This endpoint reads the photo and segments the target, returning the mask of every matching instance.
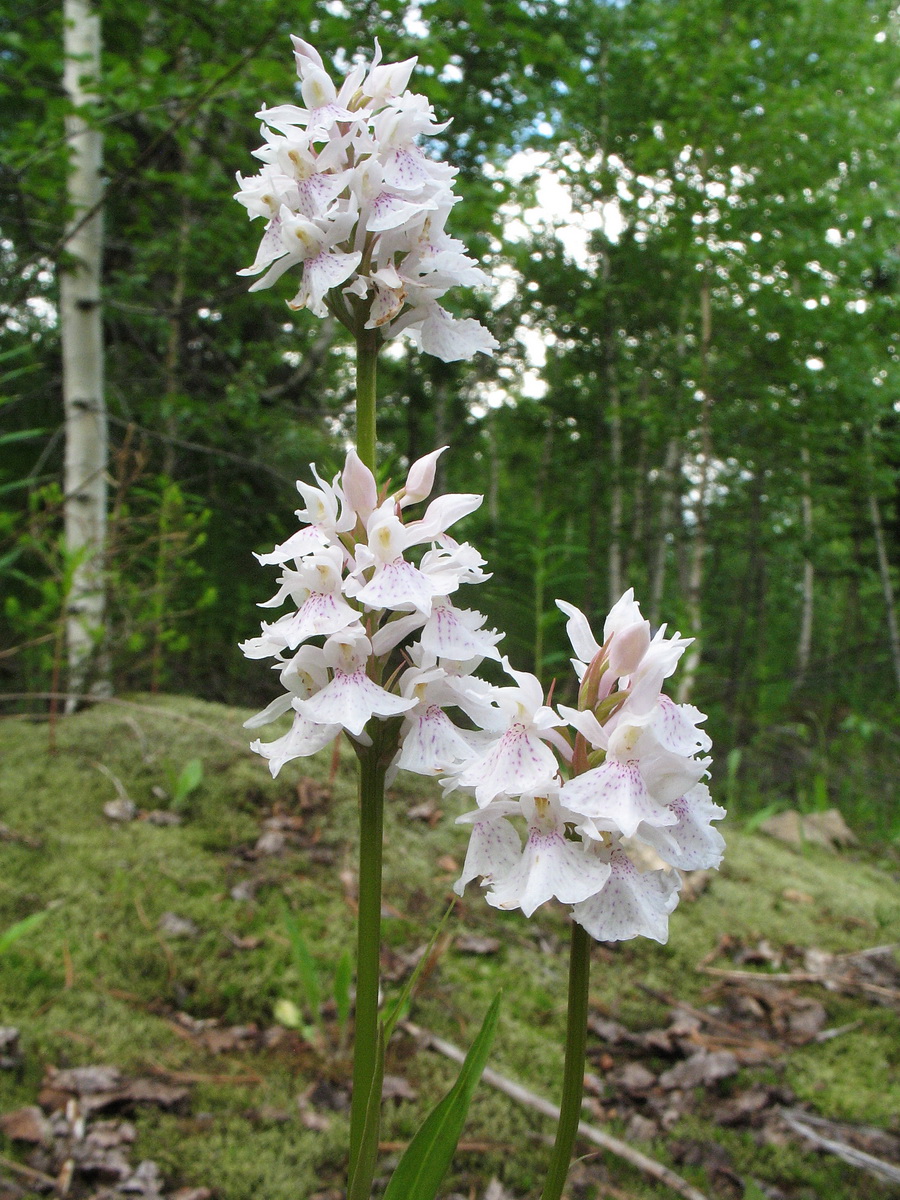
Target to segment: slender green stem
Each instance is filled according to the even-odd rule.
[[[577,923],[573,921],[571,935],[568,1006],[562,1104],[552,1156],[541,1200],[560,1200],[568,1173],[582,1109],[588,1006],[591,942],[590,935]]]
[[[368,1099],[377,1065],[377,1029],[380,964],[383,818],[385,767],[382,762],[380,748],[377,742],[359,756],[359,807],[360,835],[357,964],[353,1076],[350,1139],[350,1172],[352,1177],[358,1163]]]
[[[374,474],[376,462],[376,378],[378,343],[377,330],[363,330],[357,334],[356,389],[356,448],[359,458]]]

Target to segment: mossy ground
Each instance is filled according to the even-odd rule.
[[[53,905],[45,922],[0,958],[0,1023],[20,1027],[25,1053],[22,1067],[0,1072],[0,1112],[34,1102],[45,1067],[107,1062],[135,1074],[162,1069],[208,1077],[192,1086],[189,1115],[141,1109],[137,1155],[156,1159],[174,1184],[212,1186],[220,1200],[300,1200],[341,1178],[347,1131],[345,1117],[336,1113],[324,1133],[307,1129],[300,1120],[295,1097],[324,1074],[343,1079],[347,1064],[318,1062],[295,1040],[273,1050],[210,1055],[172,1030],[172,1013],[269,1027],[275,1002],[300,992],[282,922],[285,903],[298,914],[318,962],[334,963],[352,942],[354,923],[347,885],[355,863],[355,762],[348,752],[340,763],[327,809],[308,817],[305,848],[249,864],[241,855],[259,836],[261,818],[277,804],[296,810],[298,776],[327,777],[331,754],[289,766],[276,782],[246,749],[239,710],[182,698],[136,698],[133,704],[101,705],[57,723],[52,753],[47,722],[12,717],[0,723],[0,819],[16,834],[41,843],[0,842],[0,931],[28,913]],[[695,969],[723,935],[843,952],[896,940],[900,927],[896,866],[867,852],[838,857],[809,847],[803,854],[765,838],[726,829],[730,848],[722,871],[698,900],[676,910],[667,947],[629,942],[598,958],[591,983],[594,1006],[635,1029],[664,1023],[666,1011],[640,984],[697,1004],[711,981]],[[496,913],[472,888],[452,919],[453,931],[497,937],[500,951],[483,956],[460,953],[451,942],[415,1003],[416,1022],[466,1046],[497,988],[505,989],[502,1022],[491,1061],[496,1069],[553,1098],[559,1087],[566,970],[566,925],[560,909],[531,920]],[[826,1005],[832,1026],[859,1020],[859,1027],[827,1043],[794,1050],[773,1068],[779,1079],[824,1116],[890,1128],[900,1110],[897,1015],[862,1001],[813,991]],[[458,806],[451,798],[435,827],[406,816],[410,806],[434,794],[423,782],[406,775],[391,793],[386,824],[386,943],[400,953],[423,945],[447,903],[454,874],[443,856],[463,861],[466,833],[452,823]],[[550,1123],[483,1085],[476,1096],[465,1136],[481,1148],[459,1152],[445,1192],[484,1185],[495,1174],[515,1196],[538,1196]],[[887,1195],[887,1190],[837,1161],[793,1145],[761,1148],[749,1133],[726,1130],[694,1113],[670,1135],[721,1143],[741,1176],[788,1187],[791,1197]],[[410,1079],[419,1100],[386,1101],[383,1138],[401,1143],[411,1135],[423,1110],[453,1079],[454,1066],[397,1035],[388,1069]],[[204,761],[203,783],[189,798],[181,826],[110,822],[101,809],[116,793],[105,766],[144,810],[161,806],[155,795],[194,756]],[[616,1185],[638,1198],[668,1194],[609,1158]],[[156,926],[168,910],[196,922],[196,938],[167,938]],[[250,872],[263,881],[251,900],[233,900],[229,889]],[[698,1186],[714,1192],[702,1168],[678,1168]],[[253,1086],[216,1078],[250,1073],[262,1080]],[[785,888],[807,894],[805,903],[784,899]],[[667,1144],[658,1142],[649,1151],[667,1161]],[[240,950],[228,935],[259,942]],[[17,1147],[0,1142],[0,1153],[15,1156]]]

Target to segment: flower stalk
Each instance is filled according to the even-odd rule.
[[[581,1117],[586,1047],[591,946],[591,935],[574,920],[571,925],[567,1020],[562,1101],[554,1146],[541,1200],[560,1200],[566,1180]]]
[[[350,1136],[350,1171],[352,1175],[358,1163],[368,1100],[377,1065],[377,1031],[380,964],[383,830],[385,769],[376,735],[375,744],[359,753],[359,827],[360,831],[357,942],[357,966],[353,1073]]]

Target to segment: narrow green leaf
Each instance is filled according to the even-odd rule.
[[[383,1200],[434,1200],[443,1178],[451,1162],[466,1119],[470,1104],[488,1057],[498,1022],[501,993],[498,993],[488,1010],[481,1028],[467,1055],[455,1084],[429,1115],[410,1143],[391,1178]]]
[[[382,1094],[386,1040],[383,1022],[378,1024],[376,1046],[376,1064],[367,1101],[365,1118],[357,1161],[350,1164],[350,1176],[346,1200],[370,1200],[372,1184],[376,1168],[379,1142]]]
[[[201,759],[195,758],[188,761],[181,771],[175,784],[172,801],[173,806],[177,807],[184,802],[191,793],[200,785],[203,775],[203,765]]]
[[[445,927],[451,913],[457,904],[454,899],[449,905],[433,933],[425,950],[419,959],[414,969],[394,1003],[383,1019],[385,1030],[385,1044],[389,1042],[397,1023],[406,1012],[410,998],[421,973],[429,959],[439,938]]]
[[[310,954],[296,917],[287,911],[284,918],[285,927],[291,942],[294,958],[304,993],[304,998],[311,1017],[316,1026],[321,1025],[321,1000],[317,968]]]
[[[0,954],[4,953],[12,944],[28,933],[45,919],[48,914],[46,910],[42,910],[29,915],[6,929],[0,936]]]

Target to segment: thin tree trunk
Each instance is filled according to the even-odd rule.
[[[622,529],[623,521],[622,440],[622,421],[621,400],[616,371],[613,329],[609,329],[607,337],[607,356],[606,369],[609,403],[610,470],[611,477],[610,520],[608,555],[609,587],[609,603],[611,608],[622,595]]]
[[[875,491],[873,455],[871,445],[871,435],[867,429],[865,436],[865,446],[867,485],[867,503],[874,539],[883,599],[885,605],[891,658],[898,687],[900,690],[900,630],[898,626],[895,598],[879,502]]]
[[[103,374],[103,338],[100,290],[102,245],[102,136],[83,116],[84,108],[96,102],[100,65],[100,22],[85,0],[64,0],[64,87],[74,111],[66,117],[66,136],[71,152],[68,192],[70,223],[60,274],[60,316],[63,362],[63,395],[65,420],[64,513],[66,549],[74,565],[67,603],[66,635],[70,693],[109,693],[109,663],[102,650],[105,597],[104,551],[106,532],[107,470],[108,447]]]
[[[797,655],[797,670],[794,684],[799,687],[803,684],[808,670],[811,654],[814,610],[814,568],[811,556],[813,537],[813,512],[811,490],[810,456],[808,444],[804,441],[801,447],[801,516],[804,551],[802,585],[802,603]]]
[[[712,323],[709,269],[707,264],[702,276],[700,296],[701,328],[700,351],[700,379],[703,398],[700,413],[700,477],[697,489],[697,500],[694,510],[694,525],[688,573],[686,603],[690,632],[694,639],[686,654],[677,697],[679,704],[690,700],[701,656],[702,612],[702,598],[706,549],[706,530],[711,458],[709,355],[712,335]]]
[[[667,443],[665,460],[660,475],[660,492],[655,545],[651,565],[649,595],[648,620],[655,629],[660,623],[660,618],[669,545],[669,536],[672,530],[672,519],[675,497],[675,482],[680,460],[679,438],[671,437]]]

